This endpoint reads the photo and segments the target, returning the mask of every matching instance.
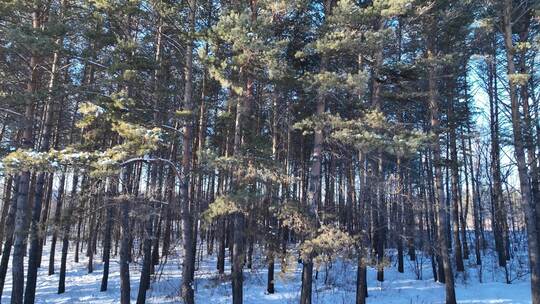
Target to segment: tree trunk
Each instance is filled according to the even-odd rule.
[[[491,198],[494,211],[494,220],[493,227],[495,246],[498,256],[499,267],[506,267],[506,261],[502,231],[502,218],[505,216],[502,210],[503,203],[502,188],[500,170],[500,164],[499,127],[499,121],[498,123],[499,111],[497,93],[498,92],[496,74],[495,68],[496,64],[496,56],[493,56],[495,62],[490,62],[488,66],[488,93],[490,108],[490,116],[491,156],[491,161],[490,172],[492,176],[492,193]]]
[[[46,176],[46,172],[40,172],[37,176],[34,197],[34,203],[31,222],[30,233],[30,245],[28,262],[27,279],[24,300],[24,304],[33,304],[35,300],[35,293],[37,276],[37,272],[41,259],[41,239],[39,230],[39,226],[41,215],[44,190],[44,185]],[[49,97],[46,108],[43,132],[41,140],[40,151],[45,152],[49,151],[53,130],[53,117],[55,113],[55,109],[57,102]],[[51,70],[51,77],[48,86],[49,94],[52,94],[57,82],[58,67],[60,63],[59,51],[54,51]],[[60,45],[63,40],[58,38],[55,43]],[[60,10],[62,11],[64,3],[62,1]],[[51,173],[50,177],[51,179],[55,176]]]
[[[130,243],[130,221],[129,217],[130,209],[130,202],[128,199],[124,199],[121,203],[120,210],[121,232],[120,255],[120,276],[121,304],[130,304],[130,278],[129,265]]]
[[[321,164],[322,158],[323,129],[317,127],[315,130],[313,145],[313,150],[311,156],[311,167],[308,186],[307,201],[310,216],[316,219],[317,223],[320,224],[319,213],[318,207],[320,204]],[[307,257],[307,259],[302,261],[303,268],[302,273],[302,280],[300,304],[311,304],[312,290],[312,284],[313,264],[312,257]],[[320,94],[317,98],[316,115],[322,115],[326,110],[326,97],[324,94]],[[329,16],[332,10],[333,2],[332,0],[325,0],[323,4],[325,16]],[[320,71],[325,72],[328,65],[328,58],[323,55],[321,62]]]
[[[96,213],[92,213],[90,220],[90,224],[89,228],[87,246],[87,252],[86,254],[88,258],[87,268],[88,274],[93,273],[94,265],[93,267],[94,249],[94,238],[97,238],[97,228],[96,230],[97,215]],[[98,199],[97,198],[94,203],[98,203]]]
[[[311,300],[312,291],[313,269],[313,263],[311,259],[307,259],[309,260],[303,260],[302,262],[303,266],[302,271],[302,286],[300,302],[302,304],[311,304],[312,298]]]
[[[13,187],[12,196],[9,202],[9,209],[5,225],[4,231],[5,235],[4,246],[2,252],[0,266],[0,300],[2,295],[6,277],[11,249],[13,244],[14,236],[14,226],[16,213],[17,209],[19,177],[13,177]],[[4,205],[6,205],[7,201],[4,201]]]
[[[109,205],[112,203],[109,199],[106,203],[110,206],[106,206],[106,211],[105,226],[103,246],[103,271],[100,289],[101,293],[102,292],[106,291],[108,287],[109,267],[110,263],[110,256],[112,237],[112,232],[113,210],[113,206]],[[116,194],[116,190],[111,190],[109,197]]]
[[[531,275],[531,293],[532,303],[536,304],[540,303],[540,260],[540,252],[536,212],[533,206],[538,204],[532,201],[531,188],[525,155],[522,128],[522,123],[515,83],[510,78],[509,85],[509,92],[511,103],[511,113],[514,144],[514,152],[516,159],[520,184],[521,196],[521,203],[525,217],[528,241],[528,251]],[[510,77],[516,74],[514,62],[514,48],[512,40],[512,0],[505,0],[503,14],[504,37],[507,61],[507,71]]]
[[[363,260],[363,255],[359,253],[357,260],[357,269],[356,300],[356,304],[364,304],[366,303],[367,291],[367,270],[365,264]]]
[[[72,225],[71,218],[74,205],[75,198],[77,194],[78,177],[78,173],[74,173],[71,192],[70,203],[67,210],[67,214],[63,224],[63,235],[61,255],[61,262],[59,278],[58,294],[64,293],[65,291],[66,266],[67,262],[67,256],[69,245],[70,230]]]
[[[459,194],[460,190],[459,183],[459,170],[457,149],[456,118],[454,112],[454,98],[451,98],[449,102],[448,111],[449,123],[450,127],[449,130],[450,148],[451,165],[450,163],[451,171],[451,192],[452,202],[451,206],[452,214],[452,229],[453,235],[454,255],[456,263],[457,272],[464,272],[464,265],[462,251],[462,246],[460,238],[459,217],[459,200],[460,196]],[[453,90],[454,85],[450,86]]]
[[[0,220],[0,245],[3,244],[5,237],[6,225],[6,218],[8,215],[11,204],[10,205],[12,198],[13,192],[12,192],[14,185],[12,176],[6,176],[5,180],[4,181],[5,185],[3,201],[2,208],[2,212]],[[2,139],[0,135],[0,137],[0,142]]]
[[[153,225],[154,216],[150,214],[150,217],[146,219],[144,235],[143,248],[143,263],[141,272],[140,281],[137,300],[137,304],[144,304],[146,300],[146,293],[150,286],[150,274],[152,258],[152,247]]]
[[[65,184],[65,178],[67,177],[63,173],[60,181],[57,199],[56,202],[57,202],[55,210],[54,219],[54,226],[50,249],[49,260],[48,275],[54,274],[54,270],[55,252],[57,240],[58,232],[60,228],[60,218],[62,209],[63,199]]]
[[[441,256],[444,272],[446,296],[446,304],[456,304],[456,300],[453,273],[450,261],[448,244],[447,217],[447,213],[444,202],[444,192],[442,184],[442,177],[440,147],[440,140],[439,136],[440,132],[439,112],[437,88],[436,80],[437,76],[435,63],[430,62],[428,68],[429,98],[429,102],[431,125],[431,131],[435,133],[437,137],[432,147],[433,159],[435,191],[435,202],[438,214],[438,237],[440,248]],[[427,57],[429,61],[435,60],[435,56],[433,42],[434,37],[429,37],[427,42],[428,48],[427,53]]]
[[[190,304],[194,304],[194,294],[193,285],[195,266],[196,239],[194,239],[193,218],[193,209],[189,191],[189,185],[192,175],[192,166],[191,162],[193,157],[192,150],[193,115],[189,116],[191,117],[185,124],[183,131],[182,172],[180,183],[180,193],[179,197],[182,211],[184,260],[182,268],[182,282],[181,291],[182,297],[185,303]],[[196,0],[189,0],[189,33],[185,57],[185,73],[184,110],[189,112],[193,111],[192,91],[193,59],[193,36],[195,32]]]
[[[219,274],[223,274],[224,272],[225,260],[225,254],[226,233],[226,225],[225,223],[226,219],[224,218],[219,218],[218,221],[219,238],[218,243],[219,243],[218,248],[217,265],[217,269]]]
[[[27,220],[28,200],[30,177],[30,171],[26,170],[20,173],[17,200],[17,210],[15,218],[14,240],[14,244],[12,266],[12,273],[13,281],[12,285],[11,304],[17,304],[23,303],[24,285],[24,257],[26,246],[25,246],[28,233],[26,224]],[[33,53],[30,59],[30,76],[27,85],[27,91],[31,98],[26,107],[24,117],[24,129],[21,144],[21,148],[30,150],[33,146],[34,101],[33,99],[38,87],[38,70],[39,60],[37,54]],[[41,27],[42,12],[38,8],[32,14],[32,28],[38,31]]]

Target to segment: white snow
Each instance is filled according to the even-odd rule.
[[[38,276],[36,303],[119,303],[120,284],[117,257],[112,257],[110,268],[108,292],[99,292],[102,273],[101,252],[94,257],[94,273],[88,274],[86,268],[87,259],[84,253],[80,253],[80,263],[73,263],[73,251],[69,251],[66,282],[66,292],[58,296],[57,292],[61,245],[60,241],[56,250],[56,274],[47,276],[49,242],[44,247],[43,260]],[[491,253],[484,257],[482,269],[482,283],[478,282],[480,269],[474,264],[474,254],[467,263],[467,271],[456,278],[456,290],[458,303],[531,303],[529,275],[518,272],[525,267],[516,262],[509,266],[513,282],[505,285],[503,269],[496,267],[496,261]],[[403,303],[415,304],[444,303],[444,285],[434,282],[431,276],[431,266],[428,259],[423,259],[421,266],[416,266],[406,258],[404,274],[398,273],[394,258],[391,267],[385,269],[385,281],[381,283],[376,281],[376,269],[368,268],[368,303],[382,303],[386,304]],[[271,295],[266,293],[266,268],[263,257],[254,260],[253,270],[245,269],[244,304],[297,303],[300,293],[300,283],[301,267],[300,263],[286,274],[280,275],[279,263],[276,263],[275,285],[276,293]],[[355,289],[356,269],[354,261],[342,261],[331,266],[325,286],[325,270],[322,266],[314,285],[313,303],[345,304],[355,302]],[[197,303],[231,303],[231,288],[228,276],[221,277],[216,274],[216,257],[204,255],[197,271],[195,286]],[[181,260],[176,247],[174,257],[170,256],[167,263],[156,267],[157,276],[147,294],[147,303],[182,303],[178,294],[181,277]],[[131,298],[134,303],[137,296],[140,271],[140,260],[131,264]],[[8,273],[1,302],[8,303],[11,291],[11,268]],[[422,280],[415,279],[419,269],[422,268]],[[227,258],[226,275],[230,271]]]

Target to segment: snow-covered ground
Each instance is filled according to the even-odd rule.
[[[98,255],[95,259],[95,271],[91,274],[87,274],[86,259],[82,253],[80,263],[73,263],[73,251],[68,257],[66,293],[57,295],[60,248],[57,249],[57,260],[56,274],[47,276],[48,254],[48,243],[44,248],[42,267],[39,271],[36,303],[119,303],[120,284],[117,259],[113,258],[109,280],[109,289],[105,292],[99,292],[102,273],[102,266]],[[523,272],[524,267],[516,261],[509,267],[512,284],[505,284],[504,271],[494,265],[494,259],[489,255],[484,258],[484,266],[480,268],[474,265],[474,260],[468,261],[468,270],[456,279],[456,290],[458,303],[531,303],[529,275]],[[415,265],[406,259],[406,271],[402,274],[397,272],[395,261],[391,261],[392,267],[385,269],[385,281],[381,283],[376,281],[376,271],[370,267],[368,271],[368,303],[390,304],[394,303],[413,304],[444,303],[444,285],[433,282],[429,260],[423,259],[422,265]],[[255,260],[253,270],[245,269],[244,302],[252,304],[297,303],[300,293],[300,283],[301,265],[297,265],[284,274],[280,274],[279,264],[276,265],[276,293],[271,295],[265,293],[266,287],[266,271],[263,260]],[[313,302],[336,304],[354,303],[356,270],[353,262],[343,261],[332,265],[327,277],[324,267],[321,268],[314,286]],[[227,276],[219,277],[215,268],[215,256],[206,256],[199,264],[196,276],[196,303],[231,303],[230,281]],[[147,303],[181,303],[178,293],[181,276],[180,257],[169,257],[168,263],[156,267],[158,275],[147,294]],[[131,296],[133,303],[137,297],[140,265],[134,262],[131,267]],[[2,299],[2,303],[8,303],[11,291],[11,268],[8,273]],[[418,269],[422,269],[422,280],[417,279]],[[482,272],[482,283],[479,282],[479,272]]]

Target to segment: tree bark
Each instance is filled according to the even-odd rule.
[[[113,206],[109,205],[112,203],[109,199],[106,203],[107,204],[106,209],[105,226],[103,246],[103,271],[100,289],[101,293],[102,292],[106,291],[108,287],[109,267],[110,263],[110,256],[112,237],[112,232],[113,210]],[[109,194],[109,198],[116,194],[116,190],[112,188]],[[112,181],[109,182],[112,183]]]
[[[54,270],[55,252],[57,240],[58,232],[60,228],[60,220],[62,209],[63,200],[65,184],[65,177],[66,179],[65,172],[60,179],[60,181],[58,193],[56,203],[54,218],[54,226],[52,238],[51,237],[51,242],[49,258],[48,275],[54,274]]]
[[[448,109],[449,125],[450,153],[451,161],[450,165],[451,173],[451,193],[452,201],[451,208],[453,221],[452,222],[453,241],[454,249],[454,255],[456,263],[456,268],[458,272],[464,272],[464,266],[461,240],[460,238],[459,215],[459,200],[460,196],[459,194],[460,190],[459,183],[459,169],[457,151],[456,119],[454,111],[454,98],[450,98]],[[451,89],[455,88],[452,84]]]
[[[537,206],[538,202],[532,202],[531,186],[529,182],[530,177],[525,156],[522,128],[522,121],[516,89],[516,85],[510,78],[509,85],[509,92],[511,104],[511,113],[514,144],[514,153],[516,158],[521,194],[521,203],[525,217],[525,221],[527,230],[529,263],[531,272],[531,295],[532,303],[536,304],[540,303],[540,252],[536,211],[533,206]],[[514,48],[512,40],[512,10],[513,5],[511,0],[504,0],[503,16],[504,40],[505,44],[507,61],[507,71],[510,76],[515,75],[516,71],[514,61]]]
[[[46,176],[46,172],[39,172],[37,176],[34,197],[34,202],[30,230],[30,244],[26,285],[24,300],[24,304],[33,304],[35,299],[37,272],[41,259],[41,238],[39,234],[39,226],[41,215],[44,190],[44,185]],[[50,97],[47,103],[43,131],[40,148],[40,152],[46,152],[50,149],[50,144],[53,131],[53,116],[55,113],[55,109],[57,102]],[[54,51],[51,70],[51,77],[48,86],[49,93],[51,95],[56,85],[58,69],[60,63],[59,52]],[[57,44],[61,44],[62,38],[56,40]],[[62,1],[60,10],[65,5]],[[50,179],[55,177],[52,173]]]
[[[6,276],[8,267],[9,259],[12,247],[14,238],[14,226],[16,213],[17,209],[19,177],[13,177],[13,188],[12,195],[9,202],[9,209],[7,217],[5,224],[5,229],[4,231],[5,235],[4,246],[2,252],[0,264],[0,300],[2,295]],[[8,203],[5,200],[4,204]]]
[[[2,208],[2,212],[0,222],[0,245],[3,244],[5,237],[6,225],[6,219],[8,215],[11,204],[12,197],[13,193],[14,180],[12,176],[6,176],[4,180],[4,194]],[[0,141],[3,139],[0,135]]]
[[[20,175],[19,180],[17,200],[17,210],[15,218],[14,241],[12,268],[13,278],[11,300],[11,304],[18,304],[23,303],[24,285],[24,257],[26,246],[25,246],[28,233],[26,226],[27,219],[28,199],[30,179],[30,171],[24,170]],[[33,132],[34,110],[35,106],[33,97],[37,90],[39,81],[38,71],[39,59],[37,54],[33,52],[30,59],[30,75],[26,90],[31,97],[26,106],[23,125],[24,127],[21,144],[21,148],[30,150],[33,146]],[[37,7],[32,14],[32,29],[39,30],[42,24],[43,12]]]
[[[137,304],[144,304],[146,300],[146,293],[150,286],[150,274],[152,258],[152,246],[153,226],[153,222],[154,216],[150,215],[146,220],[144,227],[145,229],[143,239],[143,263],[140,277],[140,281],[137,299]]]
[[[130,278],[129,265],[130,243],[130,221],[129,217],[130,209],[130,204],[129,199],[122,199],[120,209],[121,232],[120,255],[120,285],[121,295],[120,304],[130,304]]]
[[[437,75],[435,63],[433,62],[436,58],[433,42],[434,37],[429,37],[427,43],[428,47],[427,54],[427,58],[430,62],[428,68],[429,98],[429,104],[431,124],[431,130],[437,136],[432,147],[433,159],[435,191],[435,202],[438,214],[438,237],[444,273],[446,296],[446,304],[456,304],[456,300],[453,273],[450,261],[448,243],[447,213],[444,202],[444,192],[442,184],[442,171],[441,166],[442,164],[440,152],[440,128],[438,99],[436,79]]]
[[[311,156],[311,168],[309,176],[309,180],[307,198],[307,202],[310,216],[316,219],[318,225],[320,222],[318,208],[320,204],[321,164],[322,158],[323,129],[316,127],[314,137],[313,150]],[[311,304],[312,299],[312,284],[313,264],[312,257],[308,257],[307,259],[302,261],[303,268],[302,273],[302,280],[300,304]],[[320,94],[317,98],[316,115],[319,116],[323,114],[326,110],[326,98],[325,94]],[[331,13],[334,1],[330,0],[325,0],[323,4],[325,17],[328,17]],[[324,73],[327,69],[328,63],[328,58],[325,56],[321,57],[320,71]]]
[[[196,0],[189,0],[189,31],[185,57],[185,73],[184,110],[190,112],[190,117],[186,122],[183,131],[182,174],[180,182],[180,193],[179,197],[182,211],[183,235],[183,243],[184,259],[182,269],[182,282],[181,291],[182,297],[185,303],[190,304],[194,304],[194,294],[193,285],[195,266],[195,253],[196,251],[193,224],[193,209],[189,191],[189,184],[192,174],[192,137],[194,120],[193,115],[192,87],[193,67],[193,36],[195,33]]]
[[[71,226],[72,225],[71,218],[72,213],[73,213],[75,198],[77,194],[77,187],[79,179],[78,173],[76,171],[73,176],[71,193],[70,202],[66,214],[63,225],[63,234],[61,254],[61,261],[59,279],[58,294],[61,294],[65,292],[65,285],[66,271],[67,257],[69,246],[69,241]]]
[[[490,126],[491,148],[490,159],[491,161],[490,172],[492,176],[492,193],[491,198],[494,209],[494,219],[493,228],[496,251],[497,250],[499,266],[504,268],[506,265],[506,261],[503,238],[502,235],[502,219],[505,215],[502,209],[503,202],[502,188],[500,170],[500,156],[499,133],[499,111],[497,94],[498,94],[496,74],[496,57],[493,53],[493,62],[488,63],[488,93],[490,108]]]

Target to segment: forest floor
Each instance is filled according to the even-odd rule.
[[[119,264],[116,256],[111,261],[108,292],[99,292],[102,273],[101,256],[95,256],[95,268],[93,273],[87,274],[85,254],[80,254],[81,260],[78,264],[73,262],[73,251],[68,254],[66,289],[65,294],[57,295],[60,245],[56,251],[56,274],[47,276],[49,249],[48,243],[44,248],[42,266],[39,270],[36,303],[119,303],[120,291]],[[467,271],[456,278],[456,290],[458,303],[531,303],[529,275],[525,271],[526,265],[520,262],[526,257],[514,258],[508,268],[511,284],[505,284],[505,270],[497,267],[492,255],[485,254],[482,267],[475,266],[473,254],[467,264]],[[385,281],[381,283],[376,280],[376,269],[368,268],[368,303],[394,304],[392,303],[415,304],[444,303],[444,285],[433,281],[430,261],[426,258],[419,258],[416,264],[406,259],[405,266],[405,273],[398,273],[394,258],[385,270]],[[275,294],[265,294],[267,273],[263,258],[256,258],[253,263],[253,270],[245,269],[244,304],[276,304],[297,303],[300,292],[301,265],[288,266],[285,274],[280,274],[280,265],[276,262]],[[313,303],[349,304],[354,303],[355,293],[356,267],[354,261],[342,261],[334,264],[327,272],[322,266],[314,283]],[[218,276],[215,267],[215,256],[206,256],[198,265],[196,276],[196,303],[231,303],[230,281],[227,276]],[[156,267],[157,277],[147,294],[147,303],[181,303],[178,293],[181,278],[180,257],[171,256],[165,264]],[[137,296],[140,272],[140,263],[131,263],[131,296],[134,303]],[[11,269],[9,269],[2,299],[2,303],[8,303],[11,291]],[[417,278],[421,268],[422,279]],[[227,263],[226,274],[231,269]],[[483,284],[478,282],[481,274]]]

